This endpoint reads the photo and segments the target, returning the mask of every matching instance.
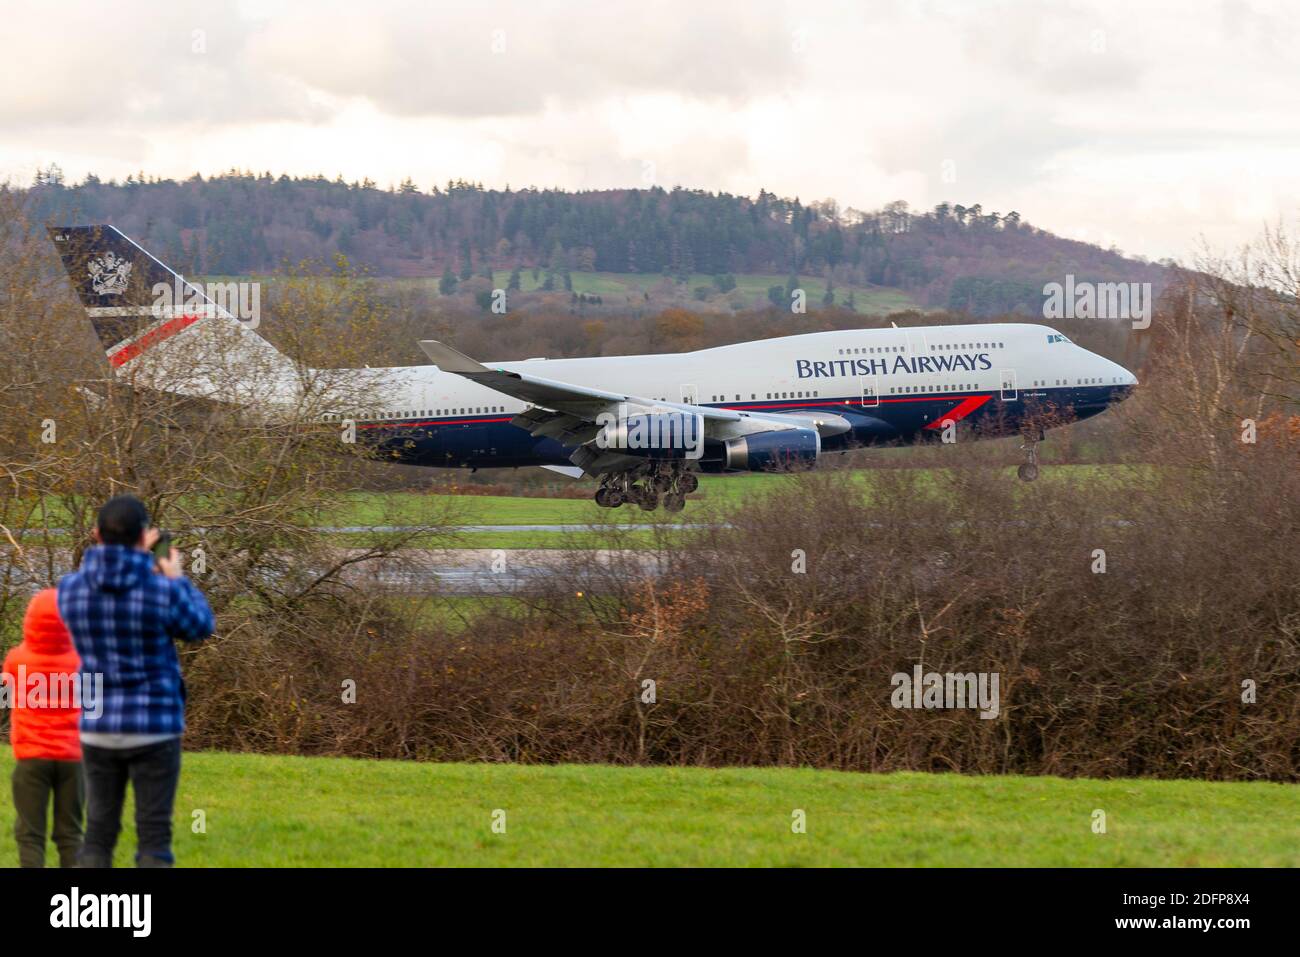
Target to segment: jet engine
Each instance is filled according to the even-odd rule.
[[[755,433],[738,438],[727,440],[723,443],[720,471],[778,471],[813,467],[821,450],[821,439],[817,430],[810,428],[795,428]]]

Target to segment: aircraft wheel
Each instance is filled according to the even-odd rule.
[[[659,495],[653,491],[648,490],[640,496],[638,503],[643,511],[653,511],[659,506]]]
[[[611,507],[609,499],[611,490],[605,486],[596,491],[594,498],[596,503],[599,507],[606,508]]]
[[[685,505],[685,498],[681,492],[666,494],[663,499],[663,505],[666,511],[675,513],[682,511]]]
[[[1037,465],[1033,463],[1022,463],[1018,469],[1018,476],[1022,481],[1029,482],[1036,480],[1039,474],[1039,470]]]
[[[689,494],[696,491],[699,486],[699,478],[692,472],[685,472],[678,478],[678,488],[682,494]]]
[[[615,488],[606,489],[606,507],[615,508],[620,507],[626,499],[621,489]]]

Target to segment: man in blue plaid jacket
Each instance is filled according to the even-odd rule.
[[[110,867],[119,831],[127,781],[132,781],[136,806],[138,867],[171,867],[172,810],[180,772],[185,690],[174,640],[200,641],[214,630],[213,614],[203,594],[181,573],[179,554],[174,547],[166,558],[156,558],[150,550],[159,538],[142,501],[127,495],[109,500],[99,511],[95,535],[97,545],[87,550],[79,570],[63,577],[58,586],[58,607],[81,659],[83,677],[103,676],[103,702],[96,715],[83,710],[80,727],[87,795],[87,827],[79,864],[84,867]]]

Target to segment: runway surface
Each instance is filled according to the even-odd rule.
[[[554,533],[594,532],[606,530],[635,531],[648,531],[658,529],[700,529],[712,527],[709,523],[666,523],[601,523],[579,524],[514,524],[427,526],[358,526],[316,527],[314,530],[331,533],[405,533],[429,531],[464,532],[531,532]]]
[[[413,595],[502,595],[523,594],[541,590],[544,583],[553,585],[555,577],[573,573],[575,581],[590,582],[590,578],[576,576],[580,568],[609,568],[616,566],[627,572],[653,575],[658,567],[658,557],[652,553],[628,550],[588,549],[477,549],[428,550],[411,549],[392,560],[372,563],[366,568],[359,568],[355,576],[344,573],[345,579],[359,585],[367,583],[394,594]]]
[[[560,575],[575,574],[578,569],[618,567],[631,574],[654,574],[659,562],[653,553],[630,550],[606,549],[466,549],[403,549],[393,554],[345,567],[339,576],[344,583],[359,588],[379,589],[387,593],[414,596],[459,595],[514,595],[540,591],[543,584]],[[72,550],[57,548],[50,556],[44,548],[25,548],[23,562],[8,563],[10,548],[0,549],[0,572],[8,570],[10,586],[19,592],[33,592],[48,585],[51,559],[55,579],[71,569]],[[365,549],[335,548],[328,564],[363,555]],[[194,582],[202,588],[204,575],[193,575]]]

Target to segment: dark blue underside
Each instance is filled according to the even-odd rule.
[[[882,397],[877,406],[863,407],[860,397],[848,397],[709,404],[705,407],[772,412],[828,412],[843,417],[853,425],[852,432],[823,440],[823,451],[837,451],[867,445],[892,443],[910,444],[939,438],[939,431],[932,427],[954,413],[968,398],[989,397],[978,408],[962,418],[978,438],[1014,434],[1028,421],[1048,427],[1092,417],[1129,394],[1129,386],[1098,385],[1075,387],[1023,389],[1015,400],[1003,400],[997,392],[948,393]],[[511,415],[478,415],[386,421],[362,424],[360,433],[367,444],[375,445],[394,460],[407,464],[444,467],[514,467],[569,464],[572,450],[549,438],[537,438],[510,424]]]

